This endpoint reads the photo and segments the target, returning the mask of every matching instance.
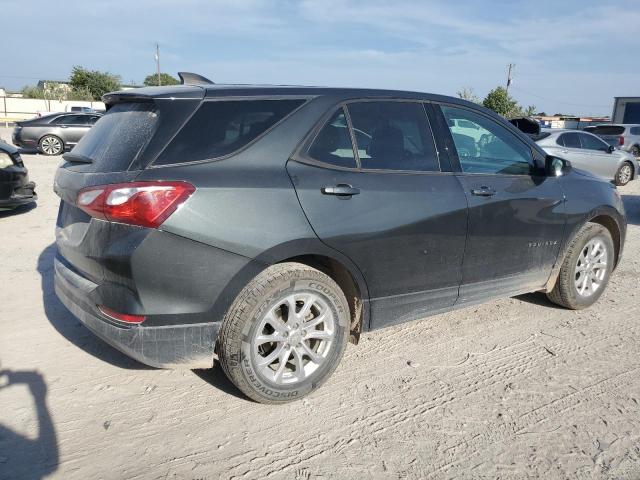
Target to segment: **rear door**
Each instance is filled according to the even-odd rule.
[[[371,299],[372,326],[377,327],[415,318],[453,305],[457,298],[466,233],[467,205],[462,189],[448,165],[440,163],[430,124],[423,103],[408,101],[359,101],[349,103],[332,112],[315,136],[287,166],[302,206],[314,230],[323,242],[348,256],[361,270],[367,282]]]
[[[89,116],[80,114],[76,115],[67,115],[60,117],[53,122],[61,129],[61,133],[63,140],[66,145],[75,145],[84,136],[91,126],[88,122]]]
[[[565,221],[564,196],[557,178],[538,175],[534,168],[531,147],[505,125],[478,111],[453,105],[443,105],[442,110],[447,126],[463,120],[474,123],[481,133],[477,138],[462,134],[450,127],[452,139],[457,155],[453,160],[459,172],[458,178],[464,190],[469,206],[468,234],[463,266],[459,302],[474,302],[487,298],[534,290],[543,286],[547,280],[556,261],[563,235]]]

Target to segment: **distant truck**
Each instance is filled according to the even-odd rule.
[[[613,110],[611,120],[612,123],[623,124],[640,124],[640,97],[615,97]]]

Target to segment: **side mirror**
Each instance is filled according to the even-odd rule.
[[[611,145],[610,144],[607,150],[608,153],[613,153],[615,150],[615,146]]]
[[[553,177],[557,177],[561,176],[565,174],[570,170],[571,166],[570,162],[566,160],[557,157],[551,156],[547,156],[545,160],[545,171],[547,176]]]

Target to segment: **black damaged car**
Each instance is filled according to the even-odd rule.
[[[362,332],[501,297],[541,291],[557,304],[574,310],[587,307],[599,299],[622,253],[627,225],[620,195],[613,185],[571,167],[569,162],[548,155],[515,127],[491,111],[461,99],[415,92],[332,88],[210,85],[201,81],[198,85],[142,88],[105,95],[108,111],[70,153],[65,154],[55,178],[55,190],[61,199],[56,236],[55,289],[62,302],[92,331],[130,356],[155,367],[211,368],[217,356],[226,374],[245,394],[260,402],[278,403],[297,399],[319,387],[339,364],[349,339],[356,342]]]
[[[0,140],[0,211],[13,209],[22,205],[28,204],[37,200],[37,196],[35,192],[35,183],[29,180],[28,171],[24,164],[17,148],[14,147],[5,142]]]

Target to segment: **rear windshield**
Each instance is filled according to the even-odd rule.
[[[226,156],[240,149],[256,138],[285,117],[302,104],[306,100],[298,99],[282,99],[278,100],[254,100],[210,101],[204,102],[197,111],[156,160],[153,164],[158,165],[198,161]]]
[[[111,107],[89,131],[73,149],[73,153],[90,158],[97,171],[125,171],[136,158],[151,136],[157,124],[158,116],[152,103],[121,103]]]
[[[608,126],[604,125],[602,126],[598,126],[585,128],[585,130],[591,133],[598,135],[620,135],[624,134],[625,127],[621,126]]]

